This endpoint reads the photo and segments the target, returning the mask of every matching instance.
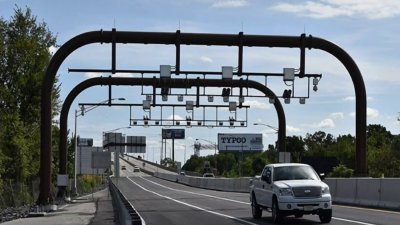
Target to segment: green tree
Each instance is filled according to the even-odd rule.
[[[255,154],[252,160],[252,169],[254,174],[252,176],[261,174],[261,172],[265,166],[267,163],[268,165],[268,160],[261,154]]]
[[[266,151],[262,152],[261,157],[266,159],[268,161],[266,162],[270,162],[273,163],[277,161],[278,153],[277,149],[272,145],[270,145],[272,144],[268,145],[268,149]]]
[[[336,142],[329,147],[329,152],[330,150],[329,156],[335,157],[338,161],[339,164],[345,165],[350,168],[355,168],[355,137],[349,134],[347,135],[339,135],[339,136],[336,140]]]
[[[330,134],[326,134],[326,133],[322,131],[318,131],[311,135],[311,134],[307,133],[305,139],[304,138],[306,153],[307,156],[328,156],[328,150],[330,146],[332,146],[335,142],[335,138]]]
[[[234,154],[230,153],[221,153],[217,155],[217,163],[218,171],[224,176],[228,176],[226,175],[231,174],[230,176],[232,176],[232,174],[237,174],[237,162]]]
[[[162,160],[161,160],[160,164],[163,166],[171,167],[172,168],[176,168],[176,162],[174,161],[170,158],[166,158]]]
[[[55,45],[56,39],[48,29],[44,22],[38,23],[35,17],[29,8],[24,10],[16,6],[14,14],[9,21],[0,18],[0,130],[0,163],[5,169],[0,171],[2,179],[6,177],[20,182],[36,177],[39,169],[39,161],[40,149],[39,140],[41,87],[47,65],[51,57],[49,50],[50,47]],[[55,98],[53,108],[56,116],[59,109],[59,87],[55,87],[52,94]]]
[[[189,160],[188,159],[182,168],[184,170],[198,172],[201,170],[204,164],[203,161],[204,160],[196,155],[192,155]]]
[[[344,165],[340,164],[341,165],[336,166],[330,174],[329,176],[332,177],[346,177],[348,178],[352,176],[354,171],[353,169],[348,168]]]
[[[290,152],[291,153],[291,157],[293,162],[301,162],[301,159],[304,154],[305,150],[305,144],[301,136],[289,136],[287,137],[286,138],[286,151]]]
[[[388,131],[386,129],[384,126],[376,124],[371,124],[367,126],[367,142],[368,146],[379,148],[385,146],[390,145],[390,144],[393,139],[393,135]]]

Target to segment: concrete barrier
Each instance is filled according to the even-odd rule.
[[[381,196],[381,179],[371,179],[365,178],[367,179],[357,179],[355,201],[354,203],[357,205],[361,205],[377,207],[379,206],[379,204]]]
[[[356,205],[360,206],[373,207],[385,208],[389,209],[400,210],[400,194],[399,196],[400,178],[329,178],[324,181],[329,185],[332,197],[334,203]]]
[[[381,195],[380,199],[379,206],[385,208],[390,208],[399,210],[400,208],[400,196],[399,192],[400,184],[400,179],[396,178],[388,178],[384,179],[381,179]]]
[[[355,198],[357,189],[357,182],[355,179],[337,178],[335,182],[336,184],[335,190],[333,193],[331,190],[331,194],[333,197],[333,201],[338,203],[353,204],[355,203]]]
[[[174,182],[178,182],[189,186],[207,189],[224,191],[241,192],[249,192],[249,182],[250,178],[214,178],[196,177],[171,174],[167,174],[158,172],[154,172],[154,176],[162,179]]]

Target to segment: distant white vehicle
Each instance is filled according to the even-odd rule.
[[[250,197],[252,212],[252,216],[257,219],[262,216],[262,209],[271,209],[272,213],[272,219],[274,223],[278,223],[286,216],[293,215],[296,217],[301,217],[305,214],[317,214],[322,223],[330,223],[332,216],[332,202],[328,185],[320,180],[324,178],[324,174],[318,175],[311,166],[305,164],[289,163],[284,163],[280,164],[267,164],[260,175],[250,181]]]
[[[133,168],[133,172],[140,172],[140,168],[136,166]]]
[[[204,177],[214,178],[215,177],[213,173],[204,173],[203,176]]]

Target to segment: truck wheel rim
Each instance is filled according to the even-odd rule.
[[[252,205],[251,203],[252,209],[252,214],[255,215],[255,209],[256,205],[255,207],[256,204],[254,198],[252,198]]]
[[[276,214],[277,206],[276,208],[276,203],[274,202],[272,206],[272,217],[273,221],[276,221],[277,215]]]

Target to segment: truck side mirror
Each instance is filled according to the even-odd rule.
[[[324,180],[325,178],[325,173],[320,173],[319,176],[321,180]]]
[[[267,175],[262,175],[261,177],[261,181],[262,180],[268,183],[269,185],[271,182],[271,174],[269,171],[265,174]]]
[[[267,182],[267,176],[263,175],[261,176],[261,180]]]

